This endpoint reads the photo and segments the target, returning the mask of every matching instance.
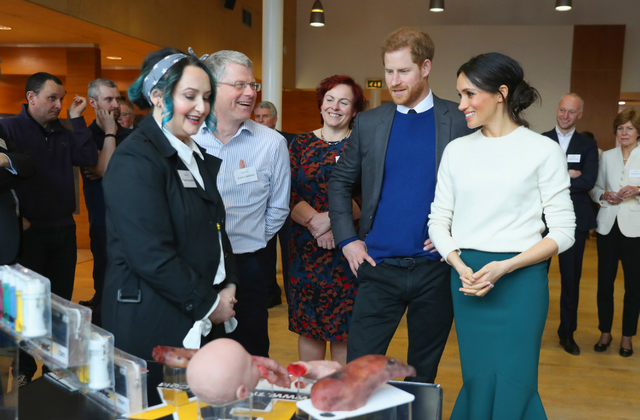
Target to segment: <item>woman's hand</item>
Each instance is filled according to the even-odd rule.
[[[335,244],[333,234],[331,230],[330,230],[316,239],[319,247],[329,250],[335,248]]]
[[[234,284],[232,284],[219,292],[220,301],[209,317],[209,320],[215,325],[220,324],[227,321],[231,318],[235,316],[234,305],[237,301],[235,294],[236,288]]]
[[[630,186],[628,185],[619,190],[617,193],[618,196],[623,198],[624,199],[637,196],[640,192],[640,187],[634,186]]]
[[[475,296],[478,291],[482,290],[479,285],[475,284],[473,278],[473,270],[460,261],[461,262],[454,267],[458,273],[462,284],[460,290],[466,295],[471,296]]]
[[[310,231],[314,238],[318,239],[322,235],[329,231],[331,227],[330,222],[329,215],[327,211],[322,213],[317,213],[312,215],[305,221],[305,225]]]
[[[622,198],[621,198],[616,194],[618,193],[609,192],[605,192],[603,195],[604,200],[608,202],[611,205],[616,205],[622,202]]]
[[[466,287],[459,289],[466,294],[480,297],[485,295],[490,290],[494,287],[495,284],[503,275],[508,273],[510,269],[510,265],[507,259],[506,261],[495,261],[488,264],[471,276],[470,282],[466,283]]]

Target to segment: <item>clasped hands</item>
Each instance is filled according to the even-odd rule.
[[[316,240],[319,246],[324,249],[334,249],[335,245],[328,212],[323,212],[321,213],[316,213],[312,215],[305,221],[305,225]]]
[[[458,290],[469,296],[481,297],[487,294],[494,286],[497,281],[505,274],[509,273],[509,267],[507,261],[494,261],[481,268],[478,272],[474,273],[472,269],[462,263],[460,267],[456,267],[462,283],[462,287]]]
[[[607,191],[603,193],[602,198],[610,204],[613,205],[617,205],[621,203],[624,199],[636,196],[640,193],[640,187],[628,185],[624,187],[617,192],[611,192]]]

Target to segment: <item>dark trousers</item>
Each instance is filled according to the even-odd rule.
[[[77,257],[76,234],[76,225],[48,228],[32,227],[23,232],[22,245],[22,254],[18,260],[20,264],[48,278],[51,283],[51,292],[67,300],[71,301],[73,290]]]
[[[102,300],[107,262],[107,239],[106,228],[90,228],[90,245],[93,258],[93,274],[95,294],[94,295],[94,304],[92,312],[92,323],[98,326],[101,326],[101,320]]]
[[[49,228],[33,227],[23,231],[22,244],[22,253],[17,262],[22,265],[48,278],[51,283],[51,292],[67,300],[71,300],[73,290],[77,257],[76,234],[76,225]],[[37,370],[37,366],[32,356],[25,352],[21,351],[19,361],[19,375],[33,376]]]
[[[626,336],[636,336],[640,309],[640,238],[628,238],[621,233],[616,220],[609,234],[605,235],[597,234],[598,268],[598,284],[597,299],[599,322],[599,330],[604,333],[611,333],[614,310],[614,284],[618,268],[618,261],[621,261],[624,274],[625,293],[624,298],[622,334]]]
[[[575,230],[575,243],[571,248],[558,255],[561,278],[560,320],[560,325],[558,329],[558,335],[561,337],[572,335],[577,328],[577,321],[579,297],[579,291],[585,245],[589,232]]]
[[[385,354],[392,338],[402,317],[407,309],[408,347],[407,363],[417,368],[417,376],[411,381],[434,383],[438,366],[451,328],[453,317],[453,309],[450,282],[450,267],[445,263],[425,259],[413,267],[406,268],[394,266],[384,262],[373,267],[365,261],[358,270],[359,286],[347,342],[347,357],[348,361],[370,354]]]
[[[252,355],[268,357],[269,348],[267,299],[268,267],[273,262],[269,260],[269,253],[267,247],[251,253],[235,254],[240,283],[236,293],[237,302],[234,306],[238,325],[235,331],[226,336],[237,341]]]
[[[266,278],[267,278],[267,289],[268,300],[276,299],[281,296],[282,292],[277,282],[277,235],[267,242],[266,251],[268,254],[269,265],[267,268]]]
[[[277,235],[268,242],[267,249],[269,249],[270,261],[273,261],[273,271],[269,271],[268,295],[269,299],[275,299],[281,296],[282,292],[277,282],[276,274],[277,256],[277,243],[276,236],[278,237],[280,242],[282,275],[285,292],[285,297],[289,278],[289,244],[291,237],[291,226],[290,217],[288,217],[281,229],[278,231]],[[271,270],[271,265],[269,269]]]

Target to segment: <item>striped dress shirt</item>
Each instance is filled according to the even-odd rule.
[[[266,247],[267,242],[277,233],[284,223],[289,212],[290,192],[290,169],[289,156],[286,141],[278,132],[248,119],[240,127],[238,132],[224,145],[204,124],[196,135],[192,137],[195,142],[206,149],[207,153],[223,160],[216,182],[224,203],[227,217],[227,233],[230,239],[234,253],[239,254],[253,252]],[[244,161],[246,168],[255,167],[258,180],[237,185],[234,173],[240,166],[240,160]]]

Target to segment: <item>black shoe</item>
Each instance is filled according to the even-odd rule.
[[[626,349],[622,347],[621,347],[619,351],[620,356],[625,357],[630,357],[633,353],[633,349]]]
[[[267,302],[267,308],[269,309],[282,304],[282,300],[281,296],[276,296],[278,297],[270,297]]]
[[[93,308],[94,306],[94,298],[96,297],[92,297],[90,300],[84,301],[79,301],[79,303],[80,305]]]
[[[599,352],[605,352],[610,345],[612,341],[612,337],[611,337],[608,343],[596,343],[594,346],[594,351]]]
[[[560,343],[566,352],[573,355],[579,355],[580,353],[580,349],[579,347],[573,338],[573,336],[565,336],[560,338]]]

